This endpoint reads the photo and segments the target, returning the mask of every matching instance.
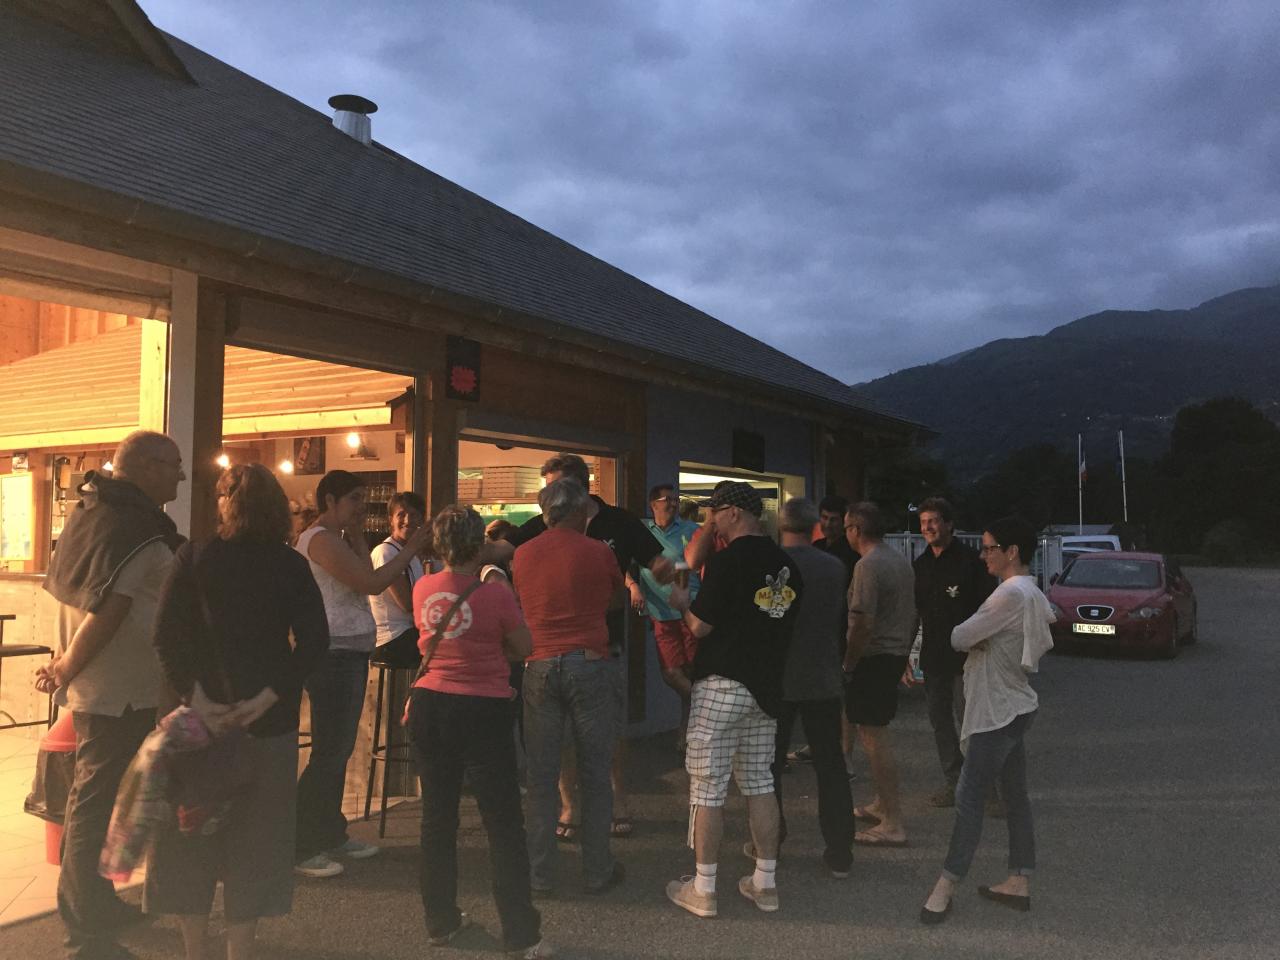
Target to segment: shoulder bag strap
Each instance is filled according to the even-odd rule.
[[[416,685],[429,668],[429,664],[450,623],[466,599],[482,585],[482,581],[477,580],[465,589],[460,594],[444,616],[438,622],[435,631],[430,638],[424,652],[420,666],[411,687]]]

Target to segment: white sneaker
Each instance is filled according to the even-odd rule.
[[[779,908],[778,892],[776,887],[762,889],[755,886],[753,875],[748,875],[741,878],[739,882],[739,891],[747,899],[753,902],[762,912],[776,912]]]
[[[328,851],[329,856],[341,856],[354,860],[366,859],[376,855],[381,851],[379,846],[362,842],[352,838],[340,846]]]
[[[324,854],[317,854],[295,865],[294,869],[296,874],[313,878],[327,878],[341,874],[344,870],[343,865],[331,859]]]

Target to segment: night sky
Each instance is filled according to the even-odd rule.
[[[329,95],[350,91],[377,101],[373,136],[385,145],[693,305],[851,383],[1008,337],[1032,335],[1100,309],[1184,308],[1239,287],[1280,283],[1280,24],[1275,0],[1199,2],[791,2],[393,2],[141,0],[155,24],[325,113]]]

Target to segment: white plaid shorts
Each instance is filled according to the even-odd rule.
[[[775,750],[776,720],[762,710],[753,696],[742,683],[716,675],[694,682],[686,739],[686,769],[690,777],[690,806],[724,806],[731,772],[743,797],[759,796],[773,792],[772,764]]]

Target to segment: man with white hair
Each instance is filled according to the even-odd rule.
[[[111,475],[90,472],[81,491],[83,498],[68,520],[52,558],[44,586],[58,602],[58,656],[39,672],[38,685],[72,711],[77,741],[74,781],[67,801],[57,899],[58,911],[66,927],[68,957],[99,960],[132,956],[114,937],[120,926],[137,918],[137,911],[117,898],[112,883],[98,875],[98,864],[120,781],[143,740],[154,726],[161,690],[160,668],[152,644],[152,623],[180,536],[161,506],[176,498],[178,485],[186,478],[177,444],[163,434],[140,430],[126,437],[115,452]]]
[[[615,860],[609,847],[614,798],[609,776],[617,730],[617,699],[609,657],[608,611],[622,605],[623,578],[609,546],[586,535],[590,501],[586,490],[576,479],[562,478],[547,485],[538,496],[547,531],[516,548],[512,564],[513,581],[533,642],[523,678],[525,747],[528,760],[529,816],[528,838],[532,888],[539,893],[554,889],[557,854],[556,831],[562,740],[567,717],[576,750],[582,809],[581,840],[584,887],[588,893],[602,893],[617,885],[625,875],[621,863]]]

